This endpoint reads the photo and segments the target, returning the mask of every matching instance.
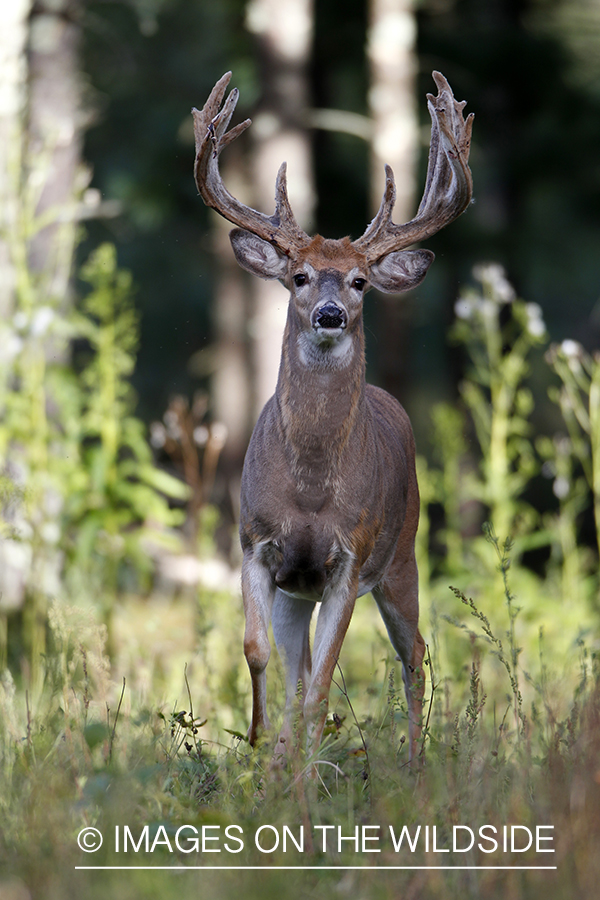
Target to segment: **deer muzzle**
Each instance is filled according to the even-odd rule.
[[[312,321],[313,328],[318,329],[343,329],[346,327],[348,318],[345,310],[332,301],[328,301],[323,306],[319,307],[313,312]]]

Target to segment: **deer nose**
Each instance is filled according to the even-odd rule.
[[[313,326],[328,329],[345,328],[347,323],[347,315],[344,309],[340,308],[333,301],[329,301],[317,309],[313,318]]]

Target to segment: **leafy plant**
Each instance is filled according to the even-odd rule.
[[[568,433],[568,442],[557,448],[554,490],[559,499],[570,497],[574,499],[581,494],[580,484],[572,478],[559,461],[559,455],[567,449],[570,456],[579,464],[591,498],[594,516],[597,549],[600,555],[600,353],[588,354],[580,344],[572,340],[565,340],[559,345],[553,343],[546,355],[547,361],[562,381],[560,387],[551,389],[550,396],[559,405]]]
[[[147,576],[153,567],[148,548],[150,541],[177,549],[180,541],[167,531],[183,522],[182,509],[170,509],[167,498],[185,501],[190,493],[185,485],[155,466],[143,423],[133,413],[134,397],[129,380],[134,367],[138,336],[138,317],[133,305],[130,274],[117,268],[115,248],[105,243],[95,251],[82,269],[81,276],[92,288],[83,300],[79,331],[86,337],[91,352],[80,373],[81,407],[78,441],[82,465],[71,487],[65,508],[65,527],[72,549],[72,561],[78,570],[100,569],[99,575],[111,596],[118,590],[119,564],[128,562],[140,576]]]
[[[536,522],[535,511],[522,500],[523,493],[539,466],[530,437],[532,431],[529,419],[534,406],[532,392],[524,383],[529,367],[529,352],[545,340],[546,331],[539,306],[518,300],[501,267],[497,265],[476,266],[474,275],[481,287],[464,290],[455,306],[457,318],[450,333],[451,339],[463,345],[468,352],[469,364],[460,388],[462,397],[471,417],[480,450],[478,477],[471,479],[470,487],[473,495],[488,507],[490,520],[499,536],[519,537],[522,544]]]
[[[463,290],[455,308],[457,318],[449,334],[466,353],[465,377],[460,386],[461,402],[432,408],[432,461],[418,460],[421,497],[421,517],[417,545],[422,610],[429,613],[432,652],[437,670],[457,672],[466,691],[469,676],[455,644],[449,641],[438,624],[448,612],[447,585],[451,580],[461,598],[470,597],[479,609],[478,599],[496,592],[486,611],[487,628],[499,633],[498,615],[508,602],[510,651],[501,654],[514,685],[515,722],[519,721],[524,689],[528,692],[537,681],[519,670],[517,644],[531,652],[538,643],[540,626],[553,645],[556,665],[564,665],[580,640],[597,628],[599,578],[597,548],[582,540],[585,517],[592,505],[598,522],[598,484],[600,384],[600,362],[572,340],[551,347],[544,356],[535,352],[547,340],[540,309],[517,299],[500,266],[478,266],[474,273],[477,285]],[[537,384],[560,379],[548,392],[561,410],[565,430],[551,435],[535,435],[532,422],[533,396],[528,372],[535,359]],[[542,514],[530,503],[531,489],[539,475],[551,479],[556,506]],[[517,611],[507,579],[509,563],[515,594],[528,597],[527,613],[520,617],[516,639]],[[542,549],[534,568],[529,568],[526,550]],[[464,610],[449,617],[465,628]],[[484,657],[482,677],[489,678]],[[494,572],[499,565],[503,581]]]
[[[134,396],[128,380],[134,368],[138,334],[138,317],[133,305],[131,277],[117,267],[115,248],[106,243],[93,253],[81,272],[91,289],[83,299],[80,310],[61,315],[50,306],[18,308],[4,334],[14,351],[5,365],[0,393],[0,470],[2,474],[0,505],[0,586],[5,610],[0,607],[0,658],[7,660],[6,618],[8,609],[22,609],[24,650],[35,668],[44,649],[48,599],[68,589],[78,593],[84,584],[88,598],[102,603],[107,618],[126,569],[142,583],[147,582],[153,567],[152,549],[163,545],[175,551],[182,546],[175,528],[185,517],[180,509],[171,507],[171,500],[182,506],[190,493],[185,484],[156,467],[143,423],[133,414]],[[88,349],[75,371],[68,361],[70,343],[76,339]],[[96,594],[89,588],[95,583],[99,588]]]

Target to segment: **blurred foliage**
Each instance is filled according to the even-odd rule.
[[[597,549],[600,553],[600,353],[588,354],[580,344],[569,339],[558,345],[552,345],[547,354],[547,360],[559,376],[561,385],[551,390],[551,397],[559,405],[568,433],[568,439],[556,456],[562,458],[566,448],[579,464],[588,490],[593,500],[594,519]],[[561,499],[568,498],[573,489],[578,496],[582,493],[577,484],[573,487],[566,473],[562,471],[554,484],[554,493]],[[547,456],[552,459],[549,445],[542,446]],[[554,467],[554,473],[558,475],[558,462]]]
[[[476,598],[493,596],[494,618],[507,600],[510,623],[506,635],[514,645],[515,604],[506,582],[508,551],[515,594],[528,598],[519,628],[521,646],[531,654],[543,627],[558,661],[573,652],[574,642],[597,634],[600,592],[597,540],[599,485],[596,475],[600,460],[597,427],[598,360],[570,339],[543,352],[548,340],[540,306],[519,300],[500,265],[485,265],[474,268],[475,285],[464,287],[455,305],[456,318],[450,334],[465,356],[465,377],[460,385],[461,401],[455,405],[437,404],[431,411],[432,463],[419,456],[418,472],[421,495],[421,519],[417,541],[422,616],[429,619],[435,663],[443,671],[458,665],[457,649],[440,627],[439,618],[448,619],[448,583]],[[545,363],[559,376],[548,392],[563,412],[550,436],[540,434],[532,415],[539,396],[540,368]],[[540,481],[553,487],[541,510],[537,501]],[[449,615],[451,623],[466,628],[466,610]],[[591,521],[594,539],[588,540]],[[513,674],[516,679],[516,661],[513,657]]]
[[[183,523],[182,510],[169,508],[165,497],[185,502],[189,492],[184,484],[156,467],[143,423],[132,414],[135,400],[129,380],[134,367],[138,336],[138,316],[133,305],[130,273],[117,269],[115,247],[105,243],[95,251],[81,270],[81,278],[92,287],[82,301],[81,335],[86,338],[91,353],[78,378],[85,400],[79,416],[79,443],[82,449],[82,466],[79,483],[74,483],[66,501],[65,513],[69,521],[66,530],[72,539],[74,564],[84,572],[92,560],[111,571],[111,578],[104,572],[100,579],[112,596],[118,589],[118,566],[123,560],[133,566],[139,575],[149,576],[154,566],[148,552],[148,541],[155,541],[176,550],[180,546],[177,537],[166,530]]]
[[[80,255],[85,258],[93,247],[107,240],[117,245],[120,262],[133,273],[138,288],[137,303],[142,315],[140,347],[134,377],[141,415],[147,420],[161,417],[173,394],[191,396],[199,385],[186,368],[192,353],[210,344],[212,333],[210,309],[214,264],[208,232],[208,212],[198,198],[192,174],[194,151],[190,107],[201,106],[216,80],[229,68],[235,69],[236,83],[242,90],[239,115],[245,115],[257,92],[250,57],[250,38],[243,29],[244,0],[227,0],[217,3],[158,0],[154,3],[87,2],[83,12],[83,68],[92,123],[86,133],[84,156],[94,168],[93,184],[104,200],[119,201],[121,214],[90,222]]]
[[[246,4],[240,0],[216,4],[175,0],[87,3],[81,8],[87,102],[95,117],[86,135],[86,157],[93,163],[100,215],[81,236],[80,307],[64,314],[64,298],[42,297],[26,263],[28,238],[39,226],[27,197],[12,249],[18,272],[18,305],[11,320],[0,324],[0,375],[3,536],[11,558],[4,568],[5,596],[27,596],[25,642],[32,660],[42,651],[47,599],[65,589],[86,594],[108,615],[120,590],[151,588],[157,552],[180,547],[183,508],[189,498],[185,531],[194,552],[208,540],[200,515],[225,437],[215,426],[201,391],[190,405],[194,379],[186,370],[187,360],[210,336],[211,266],[207,212],[197,197],[190,169],[193,154],[189,106],[202,101],[219,74],[231,67],[242,90],[239,113],[243,118],[260,99],[257,63],[244,23]],[[419,461],[423,511],[419,540],[422,593],[433,623],[448,580],[483,591],[498,564],[481,524],[490,520],[501,541],[513,536],[516,586],[541,597],[529,607],[530,642],[544,601],[551,598],[556,631],[571,615],[585,628],[598,601],[597,559],[599,508],[598,363],[581,343],[594,341],[594,319],[585,308],[595,296],[598,178],[595,151],[598,123],[594,68],[577,41],[588,7],[578,1],[571,16],[562,0],[501,0],[484,6],[471,0],[427,1],[418,6],[420,94],[431,88],[429,70],[440,67],[477,115],[473,159],[477,203],[452,228],[431,240],[438,259],[414,306],[413,379],[406,400],[422,448],[433,435]],[[340,10],[324,0],[315,6],[315,35],[310,77],[315,105],[365,113],[368,80],[364,52],[367,6],[357,0],[346,5],[343,24],[336,28]],[[366,213],[367,147],[355,138],[320,131],[314,135],[320,229],[332,234],[363,230]],[[153,413],[153,445],[179,467],[187,487],[155,466],[140,417]],[[473,259],[499,257],[505,268],[487,264],[475,268],[476,287],[462,287],[451,318],[457,282],[466,283]],[[571,335],[543,361],[541,348],[558,329]],[[541,399],[555,379],[552,406]],[[6,658],[6,628],[2,626],[0,648]],[[134,273],[117,268],[117,255]],[[139,285],[134,305],[131,281]]]
[[[457,319],[450,333],[450,339],[466,348],[470,362],[459,388],[464,404],[470,415],[479,447],[480,477],[472,496],[486,505],[499,535],[518,537],[526,530],[531,532],[535,519],[535,511],[521,503],[521,496],[537,469],[531,438],[532,430],[530,418],[534,405],[532,393],[525,381],[529,368],[529,352],[544,340],[546,332],[539,305],[518,300],[499,265],[477,266],[473,273],[481,285],[479,290],[463,289],[455,308]],[[524,526],[518,519],[534,518]]]
[[[11,320],[2,324],[3,363],[0,387],[0,468],[2,472],[0,520],[0,582],[2,591],[0,661],[7,664],[6,613],[22,609],[23,622],[22,637],[13,634],[12,653],[18,658],[22,648],[35,669],[44,650],[47,600],[69,589],[85,589],[88,602],[96,600],[107,616],[127,570],[142,588],[154,566],[149,550],[152,545],[180,550],[182,541],[172,529],[184,519],[184,513],[170,508],[170,500],[183,504],[189,495],[186,485],[156,467],[142,422],[133,415],[134,397],[128,379],[134,367],[138,335],[137,315],[133,306],[130,274],[117,268],[115,247],[107,244],[98,248],[82,269],[82,276],[91,286],[79,309],[61,313],[51,305],[34,304],[28,291],[21,296]],[[86,348],[76,368],[68,363],[68,344],[75,341]]]
[[[476,201],[465,216],[430,241],[437,262],[411,304],[406,323],[415,336],[405,346],[410,359],[399,361],[403,400],[415,424],[418,442],[427,434],[426,409],[436,401],[453,400],[460,377],[457,355],[444,341],[458,287],[478,261],[493,259],[503,264],[520,295],[541,306],[550,336],[559,341],[566,332],[590,350],[599,333],[596,249],[600,241],[597,147],[600,139],[600,101],[595,44],[597,14],[593,2],[553,0],[426,0],[416,5],[418,28],[418,105],[423,127],[423,145],[428,141],[428,119],[423,96],[432,89],[431,69],[440,69],[476,116],[472,157]],[[193,185],[190,107],[201,103],[217,78],[230,68],[241,91],[239,117],[250,115],[259,100],[258,54],[245,25],[245,3],[239,0],[216,4],[167,0],[155,3],[93,2],[85,5],[83,66],[95,119],[86,136],[85,156],[94,166],[94,184],[106,199],[118,199],[123,214],[89,225],[92,246],[107,238],[117,244],[120,257],[140,286],[138,301],[143,314],[141,347],[134,377],[143,418],[158,418],[175,392],[191,397],[197,385],[186,367],[191,354],[211,340],[210,304],[214,262],[206,238],[208,218]],[[310,82],[314,107],[366,113],[368,80],[365,47],[368,14],[366,0],[346,2],[342,19],[333,0],[316,2]],[[316,130],[313,141],[319,199],[316,228],[329,236],[362,233],[367,219],[368,146],[360,138]],[[369,357],[373,380],[378,381],[376,336]],[[367,325],[374,329],[375,315],[367,308]]]
[[[38,228],[28,199],[12,247],[19,269],[19,300],[12,321],[0,324],[1,455],[8,461],[2,474],[3,532],[11,552],[12,592],[34,594],[31,628],[42,632],[46,600],[67,586],[76,592],[97,584],[98,602],[109,611],[119,590],[150,587],[157,547],[174,549],[189,492],[187,532],[195,551],[208,537],[198,515],[224,441],[200,392],[186,368],[188,359],[211,335],[212,265],[207,212],[198,200],[191,172],[193,151],[189,107],[202,102],[219,74],[231,67],[241,91],[239,116],[245,117],[260,100],[256,56],[245,23],[246,2],[237,0],[216,4],[178,0],[85,3],[80,10],[84,42],[82,68],[92,120],[84,149],[100,196],[99,215],[81,236],[80,309],[63,314],[63,298],[42,297],[26,263],[28,236]],[[472,0],[428,0],[418,5],[420,96],[431,88],[430,69],[440,68],[477,116],[472,158],[477,200],[465,216],[430,242],[438,257],[413,309],[412,371],[405,401],[417,431],[423,511],[420,535],[420,569],[424,600],[434,615],[450,574],[462,590],[470,581],[483,590],[497,563],[482,533],[482,521],[491,520],[501,541],[513,535],[516,578],[528,592],[545,584],[554,603],[569,595],[584,624],[597,601],[598,485],[597,360],[584,346],[593,342],[598,199],[596,71],[579,36],[593,11],[583,0],[570,8],[560,0],[503,0],[483,5]],[[315,32],[310,79],[315,106],[365,113],[368,78],[364,50],[368,11],[364,0],[351,0],[339,28],[339,9],[327,0],[315,5]],[[315,132],[314,145],[319,196],[318,228],[330,234],[361,231],[366,217],[367,146],[352,136]],[[180,469],[188,488],[155,466],[140,419],[152,415],[154,447]],[[571,336],[544,363],[541,352],[547,333]],[[473,260],[499,258],[505,269],[485,263],[475,270],[476,287],[465,287]],[[542,400],[553,378],[561,382],[552,395],[560,410]],[[139,288],[133,305],[131,276],[116,266],[116,256],[126,264]],[[565,605],[555,611],[557,624],[569,615]]]

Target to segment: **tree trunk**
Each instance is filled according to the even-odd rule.
[[[226,441],[219,460],[219,476],[212,496],[223,509],[231,508],[233,522],[237,520],[239,510],[238,489],[243,460],[253,424],[253,396],[249,350],[248,324],[250,307],[249,286],[245,275],[235,260],[228,236],[232,225],[215,212],[211,217],[214,223],[214,236],[213,247],[218,263],[212,315],[216,340],[216,357],[211,382],[212,406],[215,416],[226,428]],[[240,144],[235,142],[224,155],[220,163],[223,179],[232,194],[246,203],[250,203],[247,170],[242,157]]]
[[[80,28],[77,21],[79,0],[54,0],[50,3],[36,2],[32,12],[29,37],[29,81],[27,169],[29,188],[36,193],[35,212],[37,217],[48,216],[53,221],[34,235],[29,244],[29,267],[40,280],[43,295],[57,299],[62,306],[68,294],[72,268],[76,226],[76,207],[83,178],[81,163],[81,134],[82,116],[80,102],[79,54]]]
[[[23,112],[26,100],[25,88],[27,67],[25,53],[27,38],[27,20],[32,0],[12,0],[0,5],[0,319],[7,320],[14,309],[16,276],[13,256],[9,241],[17,227],[21,165]]]
[[[372,180],[371,203],[373,214],[379,209],[384,186],[384,166],[389,163],[394,171],[397,191],[393,220],[398,223],[409,221],[415,213],[416,173],[419,137],[416,103],[416,85],[417,63],[415,50],[416,26],[413,0],[370,0],[370,21],[368,39],[368,51],[371,79],[369,98],[370,115],[374,123],[374,137],[372,143]],[[398,398],[403,394],[409,330],[406,299],[399,300],[397,296],[379,295],[378,300],[378,353],[377,357],[378,379],[383,387]]]
[[[310,228],[314,205],[314,195],[310,143],[302,122],[308,103],[307,70],[312,34],[312,0],[251,0],[247,9],[247,28],[257,37],[261,98],[249,132],[250,152],[247,164],[242,157],[243,144],[236,144],[227,150],[221,163],[223,177],[231,192],[245,203],[268,214],[273,212],[277,170],[283,161],[288,162],[288,182],[290,198],[297,219],[303,228]],[[278,283],[251,278],[241,271],[234,259],[228,237],[232,225],[215,216],[215,248],[219,261],[218,282],[215,289],[213,320],[216,334],[217,357],[211,387],[214,415],[227,429],[227,440],[219,461],[219,474],[213,495],[222,508],[231,508],[232,518],[238,521],[239,482],[244,455],[252,429],[262,408],[275,389],[287,310],[287,291]]]
[[[262,99],[250,133],[254,142],[252,164],[255,193],[253,206],[271,214],[274,208],[275,178],[281,162],[287,161],[290,202],[300,226],[310,232],[315,204],[310,141],[301,121],[309,104],[307,71],[311,44],[313,15],[312,0],[252,0],[247,11],[247,26],[257,37],[261,77]],[[264,404],[274,392],[278,372],[283,332],[287,313],[287,293],[278,282],[261,281],[253,279],[253,313],[250,329],[255,388],[253,417],[254,421]]]
[[[417,65],[415,50],[416,38],[416,23],[414,13],[414,0],[371,0],[368,45],[371,81],[369,96],[370,115],[374,123],[374,137],[372,143],[372,180],[371,203],[374,215],[379,207],[385,182],[384,167],[388,163],[395,172],[397,193],[395,208],[395,222],[406,222],[414,215],[415,195],[415,174],[418,157],[418,125],[415,100]]]

